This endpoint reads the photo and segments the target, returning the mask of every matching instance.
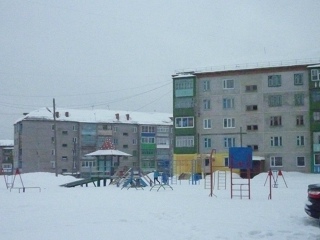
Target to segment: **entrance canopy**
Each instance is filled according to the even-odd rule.
[[[112,149],[107,149],[105,150],[98,150],[94,152],[84,155],[86,156],[133,156],[129,154],[118,150]]]
[[[252,156],[252,160],[255,161],[261,161],[265,160],[265,158],[260,156]]]

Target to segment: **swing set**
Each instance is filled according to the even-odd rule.
[[[23,192],[25,192],[26,189],[39,189],[39,192],[41,192],[41,188],[39,187],[25,187],[20,173],[20,170],[17,168],[14,175],[8,174],[1,169],[1,173],[4,177],[5,183],[8,190],[9,188],[11,192],[12,189],[18,189],[19,193],[22,191]],[[19,176],[20,182],[21,187],[16,187],[14,186],[15,182],[17,176]]]

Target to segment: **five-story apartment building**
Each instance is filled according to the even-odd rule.
[[[173,109],[175,138],[174,157],[175,161],[185,161],[185,165],[203,155],[210,154],[213,148],[218,153],[224,155],[225,161],[221,161],[228,166],[228,148],[233,147],[251,147],[254,155],[264,159],[264,169],[282,169],[288,171],[311,172],[320,172],[320,120],[319,116],[320,106],[320,65],[310,64],[277,64],[273,66],[238,67],[227,70],[194,71],[177,73],[173,77]]]
[[[150,113],[103,110],[56,109],[56,118],[54,119],[51,109],[42,108],[27,114],[21,119],[14,124],[14,166],[21,169],[24,172],[36,172],[40,171],[61,173],[66,172],[88,172],[93,171],[98,168],[96,158],[85,155],[101,148],[106,141],[110,141],[116,149],[132,155],[132,157],[122,157],[119,165],[111,166],[115,169],[122,167],[126,169],[133,167],[139,168],[147,172],[157,169],[161,171],[171,169],[172,153],[172,115],[165,113],[158,113],[154,112]]]

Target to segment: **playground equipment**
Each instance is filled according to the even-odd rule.
[[[92,184],[96,187],[97,186],[95,182],[99,180],[92,178],[87,178],[89,179],[84,179],[75,181],[60,185],[60,186],[65,187],[69,187],[67,188],[72,187],[81,186],[81,188],[84,184],[87,188],[89,183],[94,183]]]
[[[119,187],[122,185],[121,189],[125,188],[129,189],[131,188],[135,188],[136,190],[141,189],[143,190],[144,187],[148,186],[148,184],[152,185],[152,180],[147,176],[149,175],[144,174],[140,168],[135,168],[137,169],[131,168],[125,172],[122,176],[117,176],[111,184],[116,185]]]
[[[214,179],[213,164],[214,159],[215,161],[214,156],[215,152],[216,154],[216,149],[212,149],[210,156],[209,162],[210,170],[210,192],[209,196],[211,197],[213,196],[217,196],[213,194],[214,186]]]
[[[4,176],[5,181],[7,189],[10,189],[10,192],[13,189],[18,189],[19,193],[21,192],[19,191],[25,192],[26,189],[39,189],[39,192],[41,192],[41,188],[39,187],[28,187],[24,186],[24,185],[20,172],[21,171],[17,168],[14,175],[6,174],[1,168],[1,174],[5,175]],[[14,186],[16,178],[16,176],[19,176],[20,182],[21,187],[16,187]]]
[[[218,190],[222,189],[226,189],[226,171],[224,170],[218,170],[217,173],[218,177],[217,175],[217,188]]]
[[[271,168],[268,172],[268,174],[265,181],[264,185],[264,187],[267,181],[268,177],[273,179],[273,188],[277,188],[278,186],[278,178],[279,176],[282,177],[283,180],[285,184],[286,188],[288,188],[288,187],[282,172],[281,170],[271,170]]]
[[[178,160],[174,160],[173,163],[173,172],[176,177],[172,177],[171,180],[171,184],[177,184],[179,180],[180,185],[181,184],[183,180],[188,180],[190,185],[191,184],[198,184],[198,180],[200,180],[200,178],[196,175],[201,173],[201,159],[197,159],[189,160],[180,159]]]
[[[281,170],[272,170],[270,169],[266,178],[264,185],[264,187],[269,177],[269,192],[268,199],[271,200],[272,198],[272,187],[275,188],[279,187],[278,186],[278,177],[281,176],[284,182],[286,187],[288,188],[287,184],[284,178],[283,174]],[[276,173],[276,177],[274,176]],[[272,181],[273,179],[273,183],[272,185]]]
[[[252,166],[252,148],[246,147],[231,147],[233,148],[229,148],[229,158],[230,162],[229,163],[231,179],[231,199],[234,197],[240,197],[241,199],[246,196],[249,200],[250,198],[250,190],[251,192],[250,178],[251,174],[250,173]],[[236,174],[233,174],[233,169],[246,169],[247,171],[247,179],[243,179],[239,177],[236,177]]]
[[[189,184],[195,185],[200,184],[201,175],[196,173],[192,173],[190,178],[189,179]]]
[[[12,165],[10,164],[11,166],[8,168],[3,168],[2,166],[1,171],[2,176],[3,174],[5,184],[6,184],[7,189],[11,188],[12,187],[13,179],[12,169]]]
[[[165,190],[168,188],[170,188],[172,190],[174,189],[170,186],[169,181],[169,179],[166,173],[164,171],[161,176],[161,183],[159,184],[155,184],[151,187],[150,191],[155,190],[159,191],[161,188]]]

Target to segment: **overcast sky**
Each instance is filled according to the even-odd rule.
[[[111,109],[116,110],[172,112],[172,81],[171,76],[176,70],[215,66],[283,60],[320,58],[320,0],[251,1],[179,0],[135,0],[119,1],[97,0],[93,1],[79,0],[0,0],[0,139],[13,139],[13,123],[25,113],[43,107],[51,107],[55,97],[57,107],[84,109],[93,108]]]

